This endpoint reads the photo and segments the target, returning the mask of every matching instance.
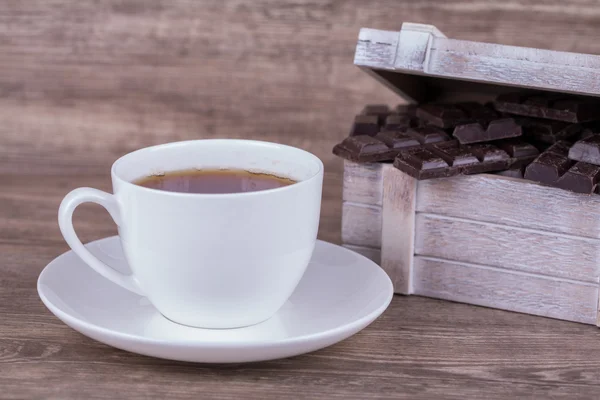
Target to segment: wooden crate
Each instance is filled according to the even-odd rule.
[[[393,280],[396,293],[420,295],[579,322],[599,325],[600,196],[578,194],[520,179],[488,174],[418,181],[394,168],[391,164],[361,164],[345,161],[344,174],[342,237],[344,245],[380,263]],[[433,26],[405,23],[400,32],[361,29],[354,62],[410,102],[437,100],[488,100],[503,92],[514,91],[515,86],[527,89],[567,92],[590,96],[600,96],[600,57],[595,56],[472,42],[448,39]]]
[[[344,173],[342,239],[345,246],[361,253],[379,263],[392,279],[397,294],[414,294],[598,325],[598,290],[600,270],[600,196],[577,194],[523,180],[488,174],[418,181],[396,169],[390,164],[358,164],[346,161]]]

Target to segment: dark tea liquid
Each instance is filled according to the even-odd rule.
[[[265,173],[259,173],[236,169],[211,169],[199,170],[194,169],[178,171],[168,172],[162,175],[155,175],[142,178],[132,182],[143,187],[174,192],[205,194],[221,194],[259,191],[287,186],[296,183],[294,180]]]

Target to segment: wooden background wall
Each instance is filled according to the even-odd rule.
[[[25,173],[72,174],[105,173],[112,160],[128,151],[147,145],[183,139],[218,137],[259,138],[300,146],[322,157],[330,174],[341,172],[341,162],[330,155],[331,146],[346,134],[353,114],[368,102],[396,102],[395,97],[351,64],[358,28],[399,29],[402,21],[433,23],[450,37],[527,46],[600,54],[600,4],[594,0],[532,2],[509,0],[332,1],[300,0],[243,1],[159,0],[0,0],[0,159],[0,173]]]

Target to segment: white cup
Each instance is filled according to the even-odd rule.
[[[323,174],[323,164],[317,157],[303,150],[279,144],[242,140],[197,140],[160,145],[139,150],[123,156],[113,164],[111,171],[114,195],[88,187],[75,189],[64,198],[59,209],[59,225],[65,240],[76,254],[102,276],[131,291],[147,297],[160,313],[172,321],[189,326],[208,328],[231,328],[253,325],[272,317],[291,295],[306,270],[315,245],[319,220]],[[267,172],[297,180],[296,184],[268,190],[228,194],[200,194],[171,192],[147,188],[131,183],[137,179],[156,173],[192,169],[228,168]],[[85,248],[74,231],[72,217],[75,207],[86,202],[98,203],[106,208],[117,225],[124,253],[132,271],[132,275],[123,275],[100,261]]]

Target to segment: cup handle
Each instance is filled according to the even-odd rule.
[[[144,296],[142,291],[133,275],[126,275],[116,271],[94,256],[82,243],[74,230],[72,218],[74,210],[81,204],[87,202],[95,203],[104,207],[109,213],[116,224],[119,225],[121,220],[120,215],[119,204],[113,195],[96,189],[83,187],[76,189],[67,194],[62,201],[59,209],[58,218],[59,226],[62,234],[67,243],[74,252],[87,264],[104,277],[128,290],[140,295]]]

